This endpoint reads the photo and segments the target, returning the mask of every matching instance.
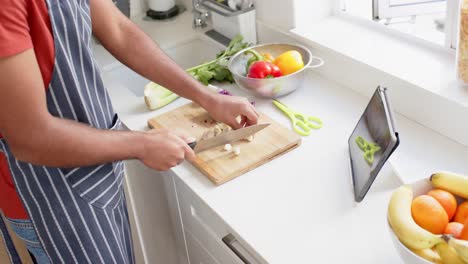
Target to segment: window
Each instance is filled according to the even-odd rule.
[[[340,12],[356,17],[376,22],[385,26],[428,41],[449,48],[454,48],[456,44],[456,29],[458,13],[458,0],[340,0]]]

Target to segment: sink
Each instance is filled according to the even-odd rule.
[[[186,69],[214,59],[217,53],[221,51],[220,46],[214,43],[197,38],[185,43],[174,46],[164,50],[175,62],[183,68]],[[113,83],[117,83],[121,86],[126,88],[132,92],[136,97],[144,97],[143,91],[144,86],[149,82],[149,80],[136,73],[127,67],[120,64],[120,65],[112,68],[104,73],[104,79],[112,80]]]

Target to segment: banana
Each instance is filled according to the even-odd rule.
[[[457,264],[455,263],[447,262],[443,262],[440,255],[432,249],[420,249],[418,250],[412,249],[412,252],[421,257],[433,263],[442,264]],[[464,264],[463,262],[460,264]]]
[[[466,263],[468,263],[468,241],[456,239],[451,236],[445,235],[443,235],[443,238],[446,242],[447,240],[448,245],[454,248],[458,255],[460,259],[461,259]]]
[[[454,248],[450,246],[445,242],[444,242],[437,244],[435,247],[436,251],[440,257],[440,258],[444,264],[466,264],[459,256]]]
[[[468,177],[461,175],[453,173],[443,172],[438,173],[431,174],[430,180],[433,185],[438,188],[443,189],[461,197],[468,199]]]
[[[415,221],[413,220],[411,212],[411,207],[413,196],[411,185],[403,185],[394,191],[390,200],[388,211],[388,221],[393,230],[401,242],[411,249],[428,249],[443,241],[440,235],[433,234],[417,225]]]

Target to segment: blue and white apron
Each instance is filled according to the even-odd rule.
[[[18,160],[13,155],[8,145],[2,138],[0,148],[6,155],[16,188],[31,219],[40,241],[52,263],[134,263],[134,258],[123,184],[124,169],[122,161],[86,167],[66,169],[32,165]],[[92,39],[89,0],[47,0],[47,4],[53,32],[55,49],[55,63],[52,79],[47,91],[47,106],[50,113],[57,117],[74,120],[99,129],[118,130],[120,123],[114,112],[108,95],[103,85],[97,65],[94,60],[91,49]]]

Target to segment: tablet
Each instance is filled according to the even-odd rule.
[[[355,128],[348,141],[349,148],[350,162],[354,189],[355,199],[358,202],[362,201],[374,181],[380,170],[399,144],[399,136],[396,130],[392,112],[387,95],[387,89],[379,86],[376,90]]]

